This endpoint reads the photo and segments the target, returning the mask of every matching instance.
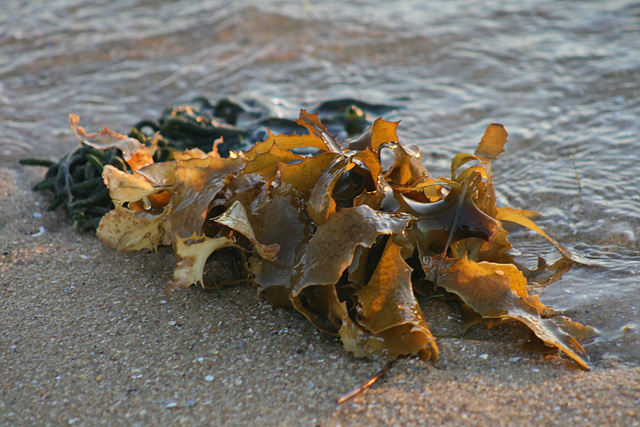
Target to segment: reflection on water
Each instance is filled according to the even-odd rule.
[[[473,149],[488,123],[503,122],[510,134],[508,149],[494,167],[501,204],[541,211],[540,224],[587,265],[574,268],[562,280],[541,291],[544,302],[574,313],[574,318],[598,327],[605,335],[589,350],[598,357],[615,357],[639,363],[640,251],[640,4],[632,1],[586,2],[488,2],[399,0],[390,7],[387,2],[241,1],[229,7],[224,1],[118,1],[56,0],[33,2],[7,0],[0,12],[0,163],[13,168],[17,158],[35,154],[59,158],[76,144],[66,128],[67,113],[75,111],[90,130],[104,124],[122,132],[139,119],[157,117],[164,107],[202,94],[213,99],[230,96],[286,100],[290,111],[330,98],[349,97],[402,105],[400,135],[405,143],[417,143],[423,148],[428,166],[435,175],[446,174],[452,154]],[[557,257],[552,247],[529,233],[519,232],[513,237],[522,252]]]

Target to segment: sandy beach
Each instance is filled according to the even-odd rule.
[[[171,274],[175,260],[169,249],[153,253],[118,253],[104,247],[93,234],[76,231],[64,211],[45,212],[46,195],[31,192],[42,171],[35,168],[1,168],[0,219],[2,315],[0,319],[0,425],[424,425],[608,425],[631,426],[640,424],[640,369],[592,353],[593,371],[585,372],[559,354],[543,355],[520,348],[529,335],[526,329],[514,324],[487,331],[484,327],[473,328],[461,338],[440,338],[440,358],[435,365],[412,359],[399,359],[380,382],[346,403],[337,406],[336,399],[380,371],[385,361],[358,360],[347,354],[336,339],[317,332],[301,315],[287,309],[275,309],[261,301],[249,284],[209,291],[191,287],[168,301],[162,291]],[[423,307],[436,335],[459,328],[455,309],[439,302]]]

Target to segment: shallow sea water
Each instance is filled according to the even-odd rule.
[[[231,6],[221,1],[75,0],[5,1],[0,16],[0,165],[14,168],[18,158],[33,156],[59,158],[77,144],[66,126],[69,112],[79,114],[82,125],[93,132],[103,125],[125,133],[138,119],[158,117],[164,107],[202,95],[214,100],[229,96],[279,103],[282,114],[295,116],[296,110],[331,98],[350,97],[402,106],[391,119],[401,119],[399,134],[403,143],[416,143],[423,149],[427,166],[435,176],[446,175],[452,155],[473,150],[489,122],[504,123],[510,135],[507,150],[494,165],[499,202],[504,205],[541,211],[540,225],[584,263],[547,288],[535,290],[545,302],[598,329],[603,335],[585,347],[591,355],[640,364],[640,3],[633,1],[505,1],[396,1],[392,6],[380,1],[237,1]],[[559,256],[551,245],[529,232],[517,231],[512,239],[529,265],[539,254],[552,261]]]

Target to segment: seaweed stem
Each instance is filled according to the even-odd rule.
[[[337,404],[341,404],[347,401],[361,393],[383,377],[389,371],[395,361],[393,360],[387,363],[377,374],[364,383],[348,392],[349,393],[344,394],[337,399]]]

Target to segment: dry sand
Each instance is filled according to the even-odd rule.
[[[171,275],[175,258],[168,249],[155,253],[117,253],[102,246],[94,235],[76,231],[64,211],[46,212],[47,196],[29,191],[42,175],[42,169],[8,166],[0,170],[0,425],[388,425],[640,425],[640,368],[621,364],[598,354],[590,354],[594,370],[585,373],[559,354],[543,355],[520,349],[529,332],[515,324],[495,330],[475,328],[463,338],[440,338],[441,358],[435,365],[412,359],[398,360],[384,379],[346,404],[336,405],[337,398],[376,373],[385,362],[357,360],[345,352],[338,341],[317,331],[297,313],[264,304],[249,285],[210,291],[192,288],[167,301],[162,290]],[[425,314],[436,334],[458,329],[455,309],[433,302]]]

